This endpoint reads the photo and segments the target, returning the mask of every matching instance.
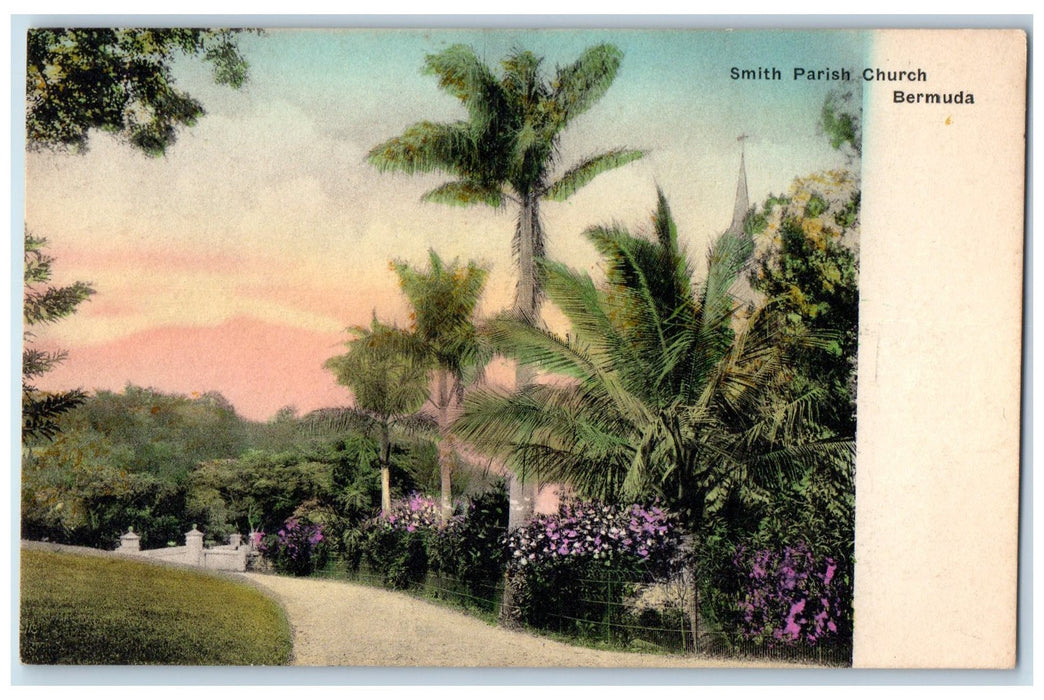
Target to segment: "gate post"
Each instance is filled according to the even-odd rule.
[[[133,530],[133,526],[128,528],[128,532],[120,537],[120,545],[117,551],[124,553],[135,553],[140,552],[140,538]]]
[[[186,533],[186,554],[185,563],[196,566],[202,566],[203,562],[203,533],[199,531],[194,523],[192,530]]]

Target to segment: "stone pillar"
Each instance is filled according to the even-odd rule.
[[[203,566],[203,533],[199,531],[194,523],[192,530],[186,533],[186,550],[185,563],[196,566]]]
[[[230,535],[229,540],[229,545],[234,547],[238,549],[242,543],[242,539],[241,534],[235,533]]]
[[[133,527],[129,527],[128,532],[120,537],[120,546],[117,551],[124,553],[135,553],[140,552],[140,537],[133,532]]]

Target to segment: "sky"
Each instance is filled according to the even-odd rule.
[[[744,133],[750,201],[787,191],[793,178],[846,164],[816,127],[828,91],[852,88],[837,82],[791,80],[793,68],[858,70],[869,51],[868,33],[808,32],[606,30],[269,30],[262,36],[244,36],[239,43],[250,66],[249,83],[238,90],[212,84],[208,66],[192,61],[178,62],[177,84],[202,102],[207,113],[160,158],[150,158],[105,134],[94,133],[85,155],[33,151],[25,156],[26,226],[49,241],[57,285],[88,280],[97,291],[73,316],[36,332],[38,346],[67,350],[67,360],[38,383],[44,389],[122,390],[128,383],[188,395],[219,391],[248,419],[266,420],[284,405],[303,411],[350,403],[350,394],[321,364],[345,350],[346,329],[377,317],[407,325],[407,308],[388,263],[394,259],[424,266],[429,248],[445,259],[477,260],[491,270],[478,313],[490,315],[509,306],[515,281],[510,244],[515,215],[511,209],[461,208],[421,202],[423,193],[446,180],[446,176],[381,173],[364,161],[367,150],[420,120],[449,121],[464,118],[463,108],[421,72],[425,56],[457,43],[469,44],[492,66],[516,47],[540,54],[549,73],[595,43],[610,41],[625,53],[620,72],[606,95],[563,133],[558,173],[584,157],[618,146],[647,150],[646,158],[600,176],[565,203],[545,203],[542,208],[549,257],[598,275],[598,258],[581,234],[589,226],[615,222],[646,231],[660,186],[670,202],[682,243],[698,263],[710,242],[731,220],[740,156],[738,136]],[[729,77],[732,68],[780,67],[784,80],[742,81]]]

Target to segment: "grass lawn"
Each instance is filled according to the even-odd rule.
[[[26,664],[120,664],[231,665],[280,665],[288,663],[292,647],[290,627],[279,605],[252,587],[219,576],[116,558],[21,549],[20,656]]]

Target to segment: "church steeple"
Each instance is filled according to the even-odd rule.
[[[745,163],[745,140],[749,137],[745,133],[736,139],[741,143],[741,155],[733,217],[731,224],[724,235],[733,237],[744,242],[753,248],[753,241],[744,231],[744,221],[750,209]],[[732,285],[730,292],[736,301],[741,304],[743,308],[739,309],[733,320],[737,327],[746,323],[758,297],[751,284],[745,266],[744,270],[737,276]]]
[[[749,209],[749,203],[746,174],[745,169],[745,141],[748,137],[748,134],[743,134],[736,139],[741,143],[741,157],[734,209],[733,218],[728,230],[729,233],[741,233],[743,230],[743,223]]]

